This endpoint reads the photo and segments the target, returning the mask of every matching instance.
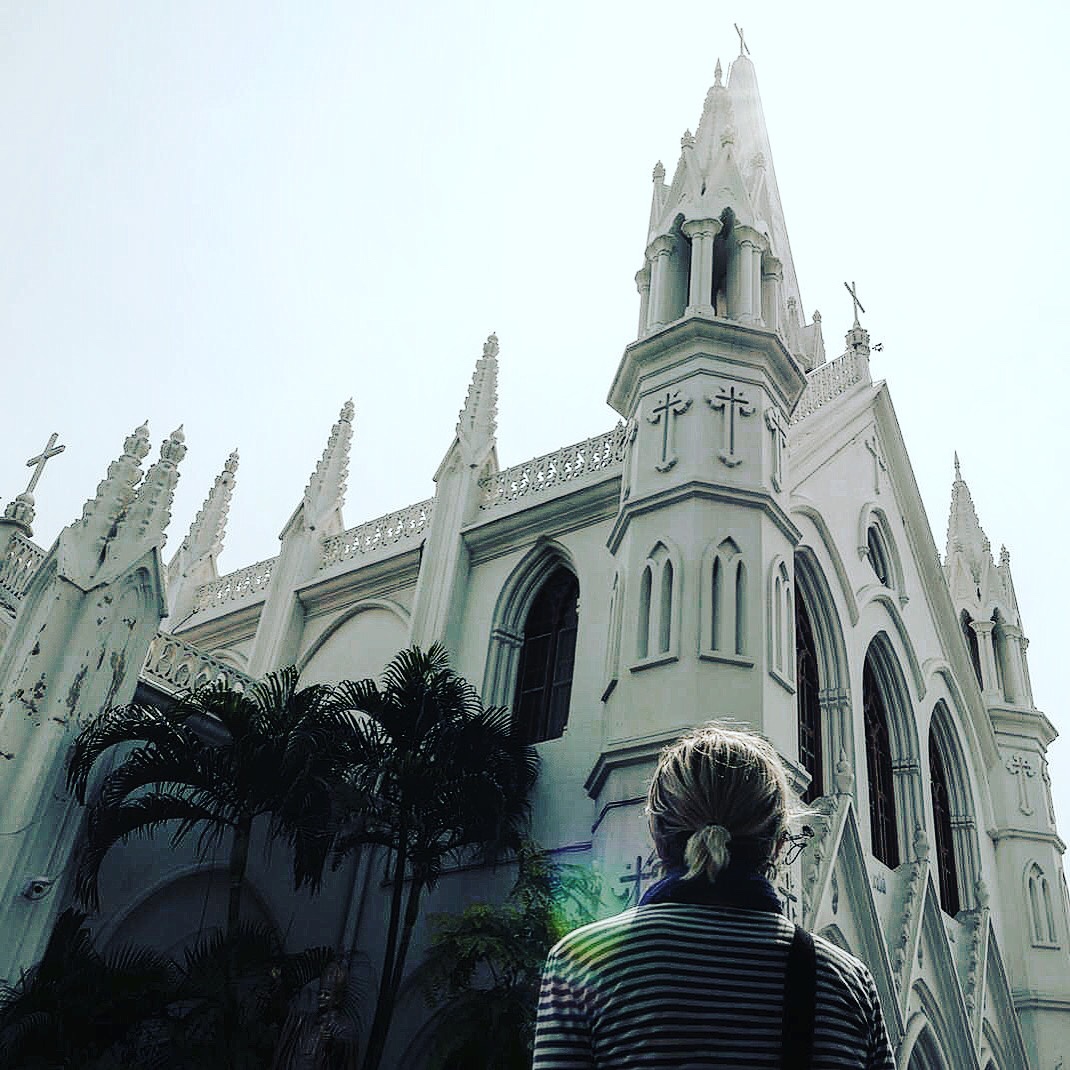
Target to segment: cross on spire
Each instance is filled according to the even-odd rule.
[[[734,24],[734,26],[740,41],[740,56],[749,55],[750,51],[745,41],[743,29],[738,24]]]
[[[856,289],[856,284],[853,280],[850,284],[844,282],[845,287],[851,296],[854,306],[854,327],[860,327],[859,316],[859,312],[865,313],[865,310],[857,296]]]
[[[35,468],[25,492],[31,495],[38,482],[47,461],[65,450],[65,445],[55,446],[59,434],[54,432],[50,437],[45,447],[40,454],[30,459],[26,463],[27,467]]]

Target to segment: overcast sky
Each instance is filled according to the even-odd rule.
[[[231,448],[242,452],[222,571],[270,556],[347,397],[357,406],[345,520],[349,526],[429,496],[484,338],[495,329],[501,340],[499,456],[503,467],[609,428],[617,421],[604,399],[622,349],[634,337],[639,305],[632,276],[641,265],[654,162],[674,168],[684,128],[695,128],[718,55],[727,63],[739,52],[733,21],[742,22],[756,67],[806,315],[822,310],[828,355],[839,353],[852,315],[843,280],[855,279],[874,343],[873,374],[888,381],[938,546],[944,547],[954,448],[993,546],[1010,548],[1037,703],[1064,729],[1064,578],[1067,350],[1066,251],[1068,244],[1065,60],[1067,8],[1052,3],[982,4],[737,3],[458,3],[70,2],[0,2],[0,334],[9,431],[0,458],[0,500],[6,503],[26,485],[25,461],[57,430],[68,449],[49,465],[37,490],[36,541],[47,546],[80,511],[131,429],[148,417],[154,443],[181,423],[188,439],[166,558],[175,549]],[[1062,832],[1070,830],[1070,744],[1052,750]]]

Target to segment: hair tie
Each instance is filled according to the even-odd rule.
[[[688,868],[687,879],[703,874],[711,881],[715,881],[721,871],[729,861],[728,845],[732,838],[731,831],[719,824],[711,823],[696,831],[688,838],[684,852],[684,861]]]

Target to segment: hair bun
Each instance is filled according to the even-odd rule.
[[[684,854],[684,861],[688,868],[687,879],[704,874],[712,883],[729,861],[728,845],[732,838],[731,831],[719,824],[709,824],[691,834],[686,843]]]

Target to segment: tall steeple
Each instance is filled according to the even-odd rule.
[[[980,523],[968,486],[962,477],[957,451],[954,456],[954,475],[948,524],[944,567],[953,596],[957,601],[973,601],[980,609],[982,586],[987,584],[989,575],[995,566],[991,552],[991,544]]]

